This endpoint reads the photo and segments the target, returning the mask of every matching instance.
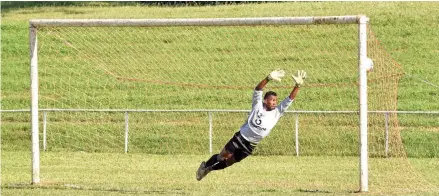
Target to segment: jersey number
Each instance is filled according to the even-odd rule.
[[[259,113],[257,116],[257,120],[256,118],[255,122],[257,125],[261,125],[262,121],[260,118],[262,117],[262,113]]]

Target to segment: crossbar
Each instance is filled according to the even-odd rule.
[[[113,26],[117,27],[130,26],[146,27],[161,26],[246,26],[269,25],[298,25],[321,24],[355,24],[359,23],[359,18],[362,16],[349,15],[351,16],[331,16],[317,17],[313,16],[307,17],[273,17],[251,18],[209,18],[167,19],[34,19],[30,20],[30,27],[51,27],[55,26],[60,27],[60,26],[69,27],[94,27]]]

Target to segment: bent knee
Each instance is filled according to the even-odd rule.
[[[218,155],[218,159],[222,161],[223,160],[227,160],[231,159],[233,155],[228,153],[226,154]]]
[[[233,165],[235,163],[240,161],[234,160],[236,159],[232,157],[232,158],[226,160],[226,164],[229,166]]]
[[[232,158],[233,154],[228,152],[224,150],[225,151],[223,151],[219,154],[218,155],[218,160],[228,160]]]

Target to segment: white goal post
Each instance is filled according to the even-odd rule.
[[[359,103],[359,126],[360,136],[359,140],[360,158],[359,164],[360,176],[360,192],[368,192],[368,145],[367,141],[368,129],[367,83],[367,25],[369,18],[363,15],[352,15],[350,16],[335,16],[313,17],[276,17],[254,18],[206,18],[184,19],[38,19],[30,20],[30,32],[29,36],[30,42],[31,94],[31,109],[32,151],[32,183],[36,184],[40,183],[40,165],[39,132],[39,107],[38,103],[39,99],[38,62],[38,53],[37,48],[38,44],[37,37],[39,27],[51,27],[55,26],[74,27],[134,27],[181,26],[247,26],[270,25],[299,25],[322,24],[358,24],[358,49]]]

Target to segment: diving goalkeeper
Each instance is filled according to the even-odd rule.
[[[248,156],[251,155],[253,150],[262,139],[267,136],[278,121],[282,115],[293,102],[298,92],[306,77],[306,72],[302,71],[298,71],[297,76],[292,75],[295,85],[289,96],[284,99],[278,106],[277,103],[278,101],[276,92],[270,91],[266,92],[262,100],[263,89],[270,80],[279,81],[285,76],[285,72],[282,70],[274,70],[255,87],[252,99],[252,109],[248,116],[248,120],[245,122],[224,147],[219,154],[215,154],[206,162],[202,162],[196,173],[196,179],[199,181],[213,170],[220,170],[230,166],[237,162],[239,162]]]

